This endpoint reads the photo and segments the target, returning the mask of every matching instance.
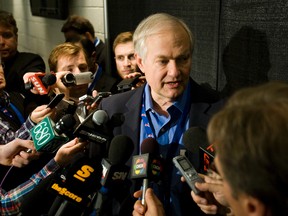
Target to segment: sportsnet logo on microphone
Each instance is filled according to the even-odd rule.
[[[42,121],[30,130],[33,142],[35,147],[38,152],[52,152],[56,149],[58,149],[58,145],[59,146],[68,141],[68,137],[64,136],[59,136],[54,129],[55,123],[51,121],[49,117],[45,117]]]

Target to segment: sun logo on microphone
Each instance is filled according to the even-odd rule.
[[[144,158],[139,158],[135,161],[135,165],[133,166],[134,172],[137,175],[143,174],[146,170],[147,168],[147,164]]]

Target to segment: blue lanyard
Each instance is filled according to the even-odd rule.
[[[100,39],[98,39],[97,36],[94,42],[94,45],[95,47],[98,46],[99,42],[100,44]]]
[[[89,86],[87,91],[87,95],[88,94],[90,95],[94,89],[94,86],[95,88],[97,82],[100,78],[102,74],[102,68],[99,64],[98,67],[98,68],[96,72],[95,71],[95,75],[94,78],[92,82]]]
[[[23,116],[19,110],[18,111],[17,107],[10,102],[9,105],[13,110],[16,113],[17,117],[21,124],[23,124],[25,121]],[[13,120],[14,119],[12,114],[11,114],[7,108],[3,107],[1,107],[1,112]]]
[[[182,135],[182,133],[185,127],[186,120],[188,116],[189,115],[187,115],[190,109],[190,97],[185,105],[185,107],[180,119],[177,123],[176,128],[176,130],[173,137],[172,142],[179,143]],[[149,117],[146,115],[144,101],[144,93],[143,95],[141,113],[141,117],[143,121],[145,130],[147,134],[148,137],[156,138],[155,131],[153,127],[153,125],[150,125]]]
[[[15,106],[11,103],[9,104],[13,110],[16,114],[21,124],[22,124],[26,121],[25,120],[23,116],[19,110],[18,110],[16,106]]]

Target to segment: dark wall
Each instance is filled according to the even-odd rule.
[[[196,39],[191,75],[198,83],[208,83],[214,88],[228,93],[243,86],[256,84],[268,80],[288,80],[288,75],[286,71],[288,62],[288,55],[287,50],[288,42],[287,38],[288,28],[288,5],[287,0],[227,0],[223,1],[219,0],[179,0],[175,1],[159,0],[110,0],[108,3],[108,21],[109,41],[111,46],[116,35],[123,31],[134,30],[139,22],[144,18],[151,14],[159,12],[166,12],[181,18],[186,22],[191,29]],[[233,84],[227,85],[226,77]],[[112,61],[114,64],[113,56],[111,56]]]
[[[231,85],[226,90],[230,91],[248,85],[253,85],[268,80],[288,80],[288,36],[288,0],[228,0],[222,2],[221,10],[220,35],[220,47],[218,83],[219,89],[223,89],[226,83],[226,77]]]

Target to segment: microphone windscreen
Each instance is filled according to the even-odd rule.
[[[206,130],[200,127],[192,127],[183,133],[183,141],[184,145],[190,152],[194,153],[198,153],[199,151],[199,147],[205,147],[205,148],[209,146],[208,138],[207,137]]]
[[[46,74],[42,79],[42,83],[47,86],[49,86],[55,84],[57,80],[55,75],[51,73],[50,74]]]
[[[108,158],[112,165],[120,164],[124,164],[127,162],[131,155],[134,149],[134,145],[132,139],[127,136],[123,135],[117,135],[119,136],[115,136],[111,141],[108,154]]]
[[[153,138],[149,137],[145,139],[144,139],[141,144],[141,154],[145,154],[148,153],[156,155],[159,155],[159,146],[158,142]]]
[[[63,116],[55,125],[55,131],[59,134],[61,134],[66,132],[72,129],[76,123],[76,121],[73,115],[71,114],[67,114]]]
[[[92,121],[96,124],[100,126],[106,123],[109,119],[109,117],[107,113],[105,112],[107,111],[102,110],[98,110],[96,111],[95,111],[92,117]]]

